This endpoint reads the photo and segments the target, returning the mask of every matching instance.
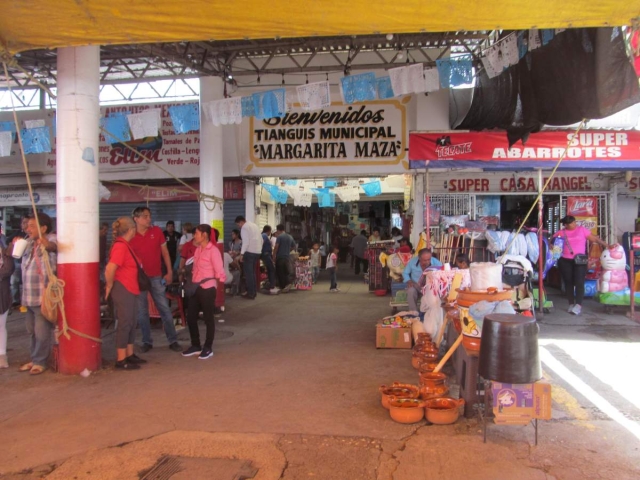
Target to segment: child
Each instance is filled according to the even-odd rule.
[[[331,250],[331,254],[328,255],[327,260],[327,270],[330,274],[330,279],[331,283],[330,288],[330,292],[337,292],[341,291],[337,287],[337,281],[336,277],[337,267],[337,263],[339,248],[337,245],[334,245]]]
[[[318,243],[314,243],[312,249],[309,254],[311,263],[312,273],[312,284],[316,284],[320,269],[321,261],[321,256]]]

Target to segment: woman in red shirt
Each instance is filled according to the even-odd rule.
[[[200,283],[194,295],[189,298],[189,305],[187,319],[192,345],[181,354],[185,356],[199,355],[199,359],[205,360],[213,356],[212,345],[215,333],[214,315],[216,294],[216,287],[224,287],[226,277],[221,253],[215,244],[210,241],[212,234],[212,228],[208,225],[202,224],[195,228],[193,243],[197,247],[194,256],[192,279],[193,283]],[[201,345],[198,324],[199,311],[203,311],[203,320],[206,326],[206,336],[204,345]]]
[[[106,285],[106,299],[111,294],[113,300],[118,321],[116,335],[117,360],[115,365],[116,369],[132,370],[140,368],[140,364],[147,363],[133,352],[137,317],[137,298],[140,293],[138,281],[138,260],[130,246],[129,243],[136,233],[136,227],[131,217],[120,217],[112,224],[114,242],[111,249],[109,261],[105,269]]]

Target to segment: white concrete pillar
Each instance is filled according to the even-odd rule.
[[[223,81],[217,77],[200,77],[200,114],[201,118],[200,125],[200,192],[222,198],[223,196],[223,127],[214,125],[204,117],[202,105],[206,103],[224,98]],[[224,234],[222,230],[223,216],[223,210],[218,206],[211,210],[211,204],[200,204],[200,222],[214,226],[220,230],[221,240]]]
[[[419,240],[420,233],[424,231],[424,199],[425,191],[426,173],[417,173],[414,177],[414,181],[413,185],[414,189],[414,201],[413,208],[414,206],[412,229],[410,238],[413,245],[417,245]]]
[[[99,293],[99,186],[98,166],[99,120],[100,116],[99,97],[100,52],[98,46],[62,48],[57,49],[57,73],[56,158],[58,261],[58,277],[66,282],[64,299],[67,320],[70,327],[93,337],[100,338]],[[59,371],[68,374],[77,374],[86,368],[95,372],[101,365],[101,352],[100,343],[80,337],[72,332],[68,341],[64,336],[60,337]]]
[[[256,184],[252,181],[244,181],[245,193],[245,216],[246,220],[251,222],[256,223]]]

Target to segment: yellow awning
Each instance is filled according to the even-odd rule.
[[[503,29],[552,28],[629,25],[632,19],[640,16],[640,2],[636,0],[424,0],[343,0],[339,2],[323,0],[225,0],[0,0],[0,38],[5,50],[14,53],[30,49],[97,44],[120,44],[212,40],[226,40],[390,33],[466,31]]]

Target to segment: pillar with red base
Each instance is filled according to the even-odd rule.
[[[91,337],[100,338],[99,291],[99,201],[98,197],[99,185],[98,169],[99,165],[99,68],[100,54],[98,45],[86,47],[59,48],[57,52],[56,174],[58,262],[57,271],[59,278],[65,282],[64,298],[68,326]],[[60,372],[66,374],[77,374],[86,369],[94,371],[101,367],[101,343],[70,333],[70,338],[60,337],[58,367]]]
[[[206,119],[204,113],[207,102],[224,99],[224,83],[219,77],[200,77],[200,166],[200,192],[223,199],[223,136],[224,129],[232,130],[234,126],[214,126],[212,122]],[[223,253],[223,212],[221,204],[214,207],[213,201],[200,204],[200,221],[218,229],[220,234],[218,241],[218,247]],[[224,288],[217,288],[216,307],[224,307]]]

